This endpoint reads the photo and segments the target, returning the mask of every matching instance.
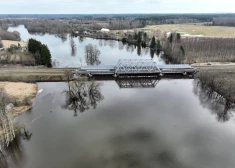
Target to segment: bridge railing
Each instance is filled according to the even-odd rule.
[[[115,72],[116,74],[125,73],[154,73],[161,72],[161,71],[158,67],[156,63],[152,60],[148,59],[121,59],[123,60],[119,60],[119,61],[115,67]]]

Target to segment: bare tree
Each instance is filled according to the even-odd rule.
[[[3,88],[0,88],[0,149],[1,151],[3,146],[8,146],[11,141],[15,138],[15,134],[13,126],[11,111],[11,108],[14,106],[10,104],[11,100],[11,99],[7,94]]]
[[[104,98],[100,90],[101,83],[99,82],[92,81],[88,81],[84,78],[80,78],[80,79],[68,82],[68,84],[69,90],[64,91],[65,94],[66,92],[66,102],[64,108],[75,111],[74,112],[74,116],[77,116],[77,112],[83,112],[89,109],[90,109],[90,107],[96,108],[98,102],[102,101]]]
[[[69,89],[70,91],[70,86],[69,82],[73,79],[73,75],[72,71],[71,71],[67,69],[65,69],[64,72],[64,76],[66,81],[67,81]]]
[[[20,33],[16,31],[12,32],[10,32],[6,30],[4,30],[4,29],[0,27],[0,38],[3,40],[16,40],[17,41],[21,39],[20,37]]]
[[[58,67],[59,65],[59,60],[58,62],[55,58],[53,61],[52,59],[52,66],[54,67]]]

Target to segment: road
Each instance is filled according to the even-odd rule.
[[[66,68],[32,68],[34,67],[26,68],[22,68],[16,67],[18,68],[0,68],[0,81],[17,81],[32,82],[39,81],[37,82],[44,81],[63,81],[65,80],[64,75],[64,70],[65,72]],[[199,70],[197,71],[212,71],[219,72],[234,73],[235,75],[235,64],[231,64],[227,65],[228,64],[225,64],[221,65],[194,65],[193,67],[197,69]],[[76,68],[67,68],[72,71],[76,70]]]

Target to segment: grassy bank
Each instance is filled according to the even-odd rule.
[[[235,103],[235,65],[229,65],[227,66],[223,65],[220,65],[216,66],[198,66],[196,67],[200,70],[199,71],[195,76],[196,79],[199,79],[201,84],[208,87],[213,91],[216,92],[222,96],[226,99],[233,103]]]
[[[21,82],[50,82],[65,81],[64,72],[65,69],[60,69],[42,68],[6,68],[8,69],[3,68],[1,69],[0,70],[0,81],[4,81]],[[70,70],[74,70],[76,69],[72,69]]]
[[[36,96],[38,88],[37,84],[33,84],[18,82],[20,83],[6,82],[0,82],[0,87],[4,89],[9,96],[13,98],[12,99],[14,102],[11,103],[14,104],[13,111],[13,117],[15,117],[27,111],[31,108],[32,104],[31,100]]]

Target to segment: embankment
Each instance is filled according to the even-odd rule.
[[[201,85],[204,86],[209,87],[212,91],[216,92],[220,95],[222,96],[229,101],[233,103],[235,103],[235,66],[234,64],[226,65],[211,65],[213,66],[207,65],[208,66],[201,64],[203,65],[198,65],[196,66],[199,71],[196,75],[195,78],[199,80],[200,80]]]
[[[65,69],[61,68],[62,69],[50,68],[1,68],[0,71],[0,81],[22,82],[57,82],[64,81],[66,80],[64,74]],[[71,71],[75,70],[75,68],[72,68],[68,70],[72,70]]]

